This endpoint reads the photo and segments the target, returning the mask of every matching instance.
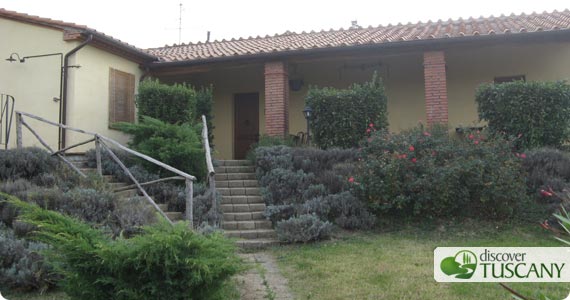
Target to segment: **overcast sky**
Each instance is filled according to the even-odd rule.
[[[343,1],[327,0],[289,0],[283,1],[261,0],[201,0],[197,1],[181,0],[140,1],[128,0],[0,0],[0,7],[21,12],[85,25],[142,48],[156,47],[179,42],[178,32],[179,22],[179,4],[182,3],[182,43],[205,41],[207,31],[211,31],[211,39],[216,40],[280,33],[288,30],[297,32],[313,30],[347,28],[353,19],[363,26],[372,26],[442,19],[452,19],[516,13],[524,13],[569,9],[570,1],[550,0],[537,1],[517,0],[437,1],[431,0],[401,0],[381,1],[347,0]]]

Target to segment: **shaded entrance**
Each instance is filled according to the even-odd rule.
[[[248,150],[252,144],[257,142],[259,138],[259,93],[248,93],[246,94],[236,94],[234,97],[235,124],[234,129],[234,159],[244,159]]]

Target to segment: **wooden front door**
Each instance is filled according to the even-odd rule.
[[[244,159],[248,150],[252,144],[257,142],[259,138],[259,93],[248,93],[246,94],[236,94],[234,100],[235,115],[234,138],[234,159]]]

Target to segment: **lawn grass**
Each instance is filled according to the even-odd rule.
[[[299,299],[420,299],[426,300],[513,299],[508,293],[496,283],[437,283],[433,278],[433,250],[438,246],[564,246],[535,224],[498,226],[494,224],[471,223],[448,227],[441,226],[428,229],[407,228],[386,232],[362,233],[350,233],[334,240],[312,244],[280,247],[273,249],[283,273],[288,278],[290,287]],[[538,290],[554,299],[564,299],[570,291],[570,283],[516,283],[509,286],[538,300]]]

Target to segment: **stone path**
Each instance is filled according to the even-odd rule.
[[[287,279],[283,277],[280,273],[275,260],[271,254],[264,252],[240,254],[251,268],[246,273],[239,275],[236,279],[242,300],[293,300],[294,298],[289,290]]]

